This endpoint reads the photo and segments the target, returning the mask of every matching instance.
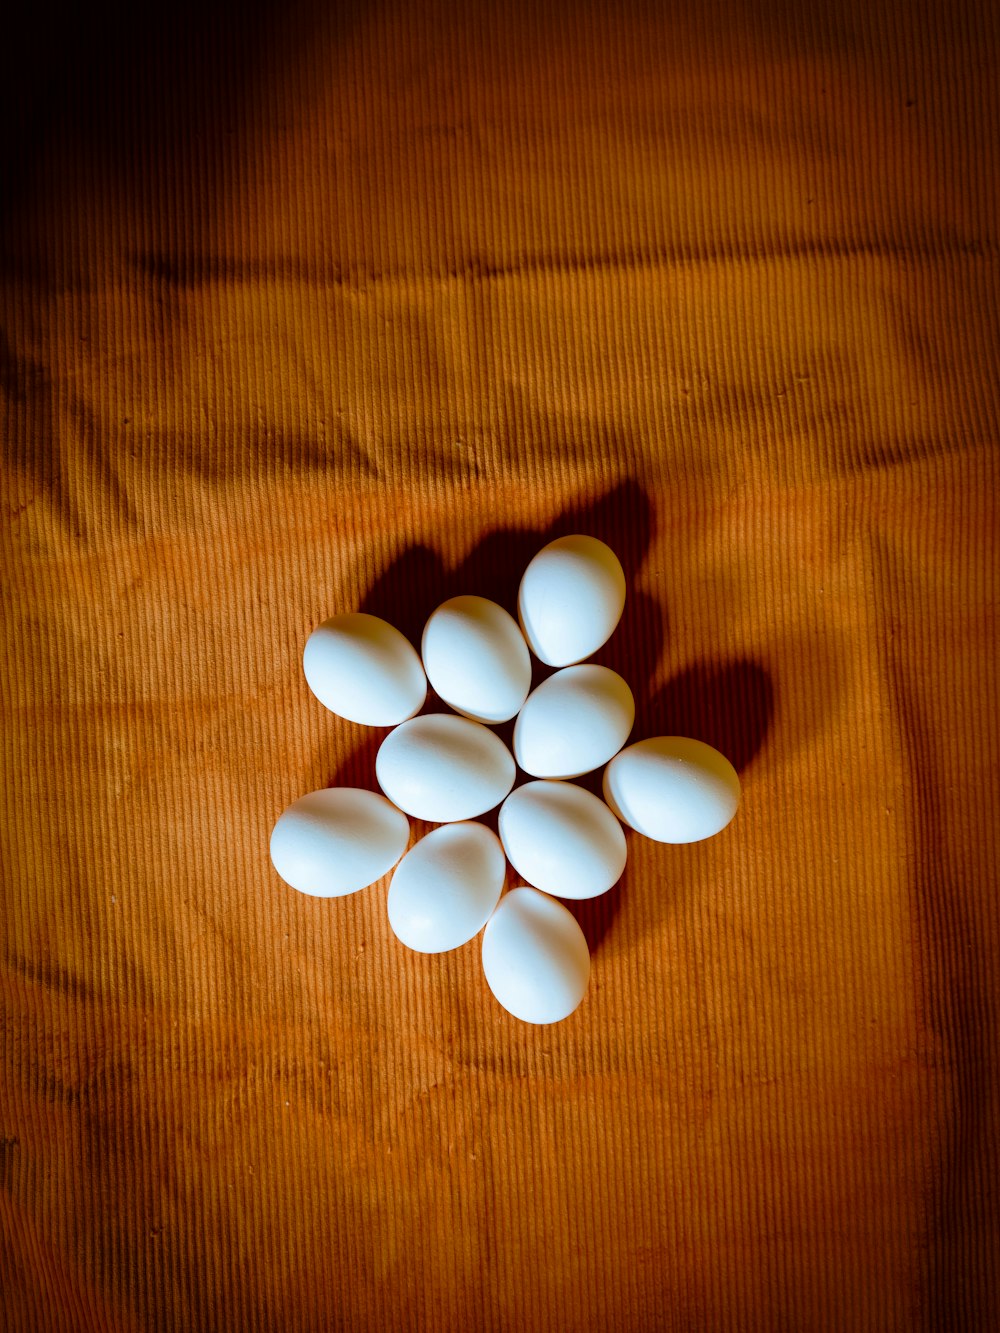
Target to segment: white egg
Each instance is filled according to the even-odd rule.
[[[518,598],[518,618],[528,644],[540,661],[553,666],[565,666],[584,660],[605,643],[616,627],[622,614],[626,592],[624,571],[616,555],[605,543],[589,535],[579,534],[558,538],[541,549],[529,563],[522,578]]]
[[[357,788],[320,789],[301,797],[285,810],[274,826],[270,840],[270,856],[275,869],[285,882],[304,893],[325,898],[353,893],[375,882],[390,870],[405,850],[409,835],[409,824],[405,816],[380,794]]]
[[[417,652],[397,628],[377,617],[361,612],[341,614],[330,618],[314,630],[307,640],[303,655],[303,666],[309,688],[327,708],[348,720],[373,726],[393,726],[416,714],[426,698],[426,678]]]
[[[564,905],[533,888],[519,887],[504,896],[487,924],[482,943],[482,965],[490,989],[503,1008],[522,1021],[538,1024],[556,1023],[571,1014],[582,1001],[590,976],[590,954],[582,928]]]
[[[376,757],[376,775],[383,792],[401,809],[412,816],[435,822],[448,822],[471,819],[496,806],[511,791],[516,769],[510,752],[497,735],[479,723],[451,714],[428,714],[410,720],[397,727],[383,740]]]
[[[428,619],[422,638],[422,657],[428,679],[442,700],[464,715],[484,723],[498,723],[510,719],[518,712],[530,689],[531,669],[529,652],[521,632],[512,616],[495,602],[479,596],[464,595],[449,599],[436,609]]]
[[[606,892],[618,881],[624,869],[627,853],[625,837],[618,819],[598,797],[573,783],[543,780],[527,783],[508,795],[499,812],[499,831],[504,850],[516,871],[533,886],[561,898],[588,899]]]
[[[631,730],[635,715],[634,699],[627,683],[611,668],[588,664],[561,669],[544,681],[529,695],[517,719],[513,737],[514,752],[518,763],[530,775],[548,778],[572,778],[602,766],[622,747]]]
[[[708,744],[691,738],[668,736],[640,741],[622,750],[608,765],[603,778],[604,796],[612,810],[633,829],[656,841],[675,844],[695,842],[720,832],[733,818],[740,802],[740,779],[729,759]]]
[[[411,949],[426,953],[437,953],[457,948],[477,935],[493,913],[502,892],[506,869],[503,850],[497,836],[482,824],[471,822],[447,824],[428,833],[403,857],[392,876],[387,903],[389,922],[396,936]]]

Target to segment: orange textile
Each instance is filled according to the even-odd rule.
[[[997,893],[998,82],[998,7],[979,3],[543,4],[298,4],[227,11],[209,1],[151,15],[123,7],[62,28],[42,6],[8,45],[0,281],[3,424],[3,878],[0,971],[0,1327],[21,1330],[903,1330],[995,1328],[998,1296],[1000,902]],[[621,885],[576,911],[593,950],[591,988],[571,1019],[540,1029],[510,1019],[487,991],[477,941],[438,958],[408,952],[388,930],[385,881],[345,899],[312,900],[281,883],[267,857],[271,825],[294,797],[334,782],[373,787],[377,733],[327,713],[305,686],[300,653],[311,628],[336,610],[373,610],[412,636],[446,595],[479,591],[512,609],[523,564],[551,534],[591,531],[618,551],[630,582],[624,621],[598,658],[624,673],[638,700],[635,735],[694,734],[724,750],[742,773],[743,806],[721,836],[680,848],[631,836]]]

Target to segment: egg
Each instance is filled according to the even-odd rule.
[[[303,655],[303,666],[308,685],[317,698],[331,711],[351,721],[374,726],[393,726],[411,717],[419,711],[426,697],[426,677],[416,650],[398,629],[376,616],[359,612],[337,615],[323,622],[308,638]]]
[[[480,596],[464,595],[448,599],[431,614],[424,629],[421,648],[424,667],[429,680],[439,697],[459,713],[485,723],[499,723],[514,717],[524,702],[530,687],[531,673],[530,655],[522,634],[513,617],[498,604]]]
[[[622,750],[608,765],[603,778],[603,793],[611,809],[630,827],[656,841],[675,844],[690,843],[712,836],[727,826],[737,811],[741,793],[739,776],[731,763],[722,753],[700,740],[675,736],[662,736],[640,741]]]
[[[437,823],[472,819],[499,804],[511,789],[516,772],[513,757],[498,736],[482,724],[453,714],[427,714],[402,723],[384,739],[376,756],[376,774],[380,787],[393,803],[412,816]]]
[[[606,666],[586,664],[561,669],[541,683],[528,697],[516,721],[513,738],[514,753],[518,764],[532,776],[549,778],[572,778],[604,765],[625,743],[634,722],[635,708],[632,692],[623,678]]]
[[[284,881],[301,892],[320,897],[343,896],[367,887],[387,873],[403,854],[410,834],[407,818],[379,793],[357,788],[321,789],[300,797],[282,813],[271,832],[270,855],[275,869]]]
[[[482,945],[482,962],[487,985],[503,1008],[522,1021],[537,1024],[557,1023],[571,1014],[582,1001],[590,976],[590,953],[582,928],[564,905],[531,887],[517,887],[504,897],[486,925]]]
[[[624,606],[626,590],[624,571],[614,551],[599,539],[581,533],[556,539],[541,549],[531,560],[522,577],[518,598],[518,618],[529,647],[542,662],[556,667],[574,664],[591,655],[607,641],[619,622]]]
[[[390,927],[403,944],[422,953],[437,953],[456,948],[472,939],[484,927],[500,899],[506,872],[504,852],[496,835],[484,825],[473,822],[459,822],[442,826],[425,835],[401,860],[391,879],[387,904]]]
[[[499,835],[506,854],[518,874],[534,887],[561,898],[584,899],[595,897],[609,890],[623,874],[627,854],[625,837],[618,819],[598,797],[572,783],[542,780],[527,783],[509,794],[499,811]]]

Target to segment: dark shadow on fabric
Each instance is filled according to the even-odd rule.
[[[678,674],[638,709],[632,741],[663,735],[691,736],[706,742],[725,754],[739,773],[743,771],[759,751],[770,726],[774,710],[774,691],[770,675],[760,664],[748,659],[739,659],[729,663],[699,663]]]
[[[211,174],[201,182],[207,207],[215,196],[232,153],[234,134],[243,134],[259,96],[263,74],[273,67],[276,51],[293,50],[310,35],[317,13],[310,4],[275,5],[268,0],[250,0],[238,6],[227,0],[179,0],[167,6],[137,6],[110,0],[88,7],[22,6],[5,38],[3,107],[13,109],[0,132],[2,163],[17,189],[4,191],[3,211],[14,207],[22,190],[30,188],[31,168],[50,140],[72,142],[78,153],[129,177],[152,143],[158,146],[158,176],[166,185],[188,181],[193,141]],[[341,1],[323,13],[335,33],[349,33],[364,10],[360,0]]]

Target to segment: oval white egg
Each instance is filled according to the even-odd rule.
[[[333,616],[313,631],[306,643],[303,655],[303,665],[307,683],[314,694],[328,709],[351,721],[373,726],[393,726],[417,714],[426,697],[426,678],[417,652],[399,630],[384,620],[369,614],[357,612]]]
[[[587,664],[561,669],[544,681],[529,695],[517,719],[513,739],[514,752],[518,764],[532,776],[549,778],[572,778],[588,772],[606,763],[625,743],[634,722],[635,708],[632,692],[622,677],[608,667]]]
[[[586,991],[590,973],[590,953],[582,929],[565,906],[532,887],[518,887],[503,897],[486,926],[482,946],[482,961],[487,984],[503,1008],[522,1021],[541,1025],[561,1021],[578,1007]]]
[[[275,869],[285,882],[303,893],[321,897],[342,896],[367,887],[388,872],[404,852],[410,832],[407,818],[379,793],[357,788],[321,789],[300,797],[280,815],[270,837],[270,856]]]
[[[626,824],[655,841],[676,844],[692,843],[719,833],[734,818],[741,796],[740,780],[734,767],[723,754],[702,741],[669,735],[640,741],[622,750],[608,765],[603,778],[603,791],[609,806]]]
[[[509,613],[496,603],[484,597],[464,595],[451,598],[436,609],[428,619],[422,638],[422,658],[427,677],[441,699],[465,716],[486,723],[499,723],[510,719],[518,712],[530,689],[531,667],[528,649],[517,623]]]
[[[376,775],[383,792],[401,809],[414,817],[436,822],[448,822],[471,819],[498,805],[512,788],[515,774],[514,759],[499,737],[482,724],[451,714],[428,714],[410,720],[397,727],[383,740],[376,757]]]
[[[625,575],[616,554],[603,542],[584,533],[558,538],[541,549],[529,563],[521,580],[518,599],[518,618],[529,647],[542,662],[556,667],[576,663],[591,655],[607,641],[620,620],[626,596]]]
[[[484,825],[472,822],[447,824],[428,833],[403,857],[392,876],[387,903],[390,926],[398,938],[411,949],[426,953],[437,953],[456,948],[472,939],[485,925],[499,901],[507,869],[502,847],[496,835]]]
[[[530,884],[550,894],[567,899],[588,899],[606,892],[618,881],[625,867],[627,853],[625,837],[620,824],[604,802],[591,793],[569,782],[541,780],[527,783],[510,793],[499,811],[499,831],[504,850],[515,870]]]

